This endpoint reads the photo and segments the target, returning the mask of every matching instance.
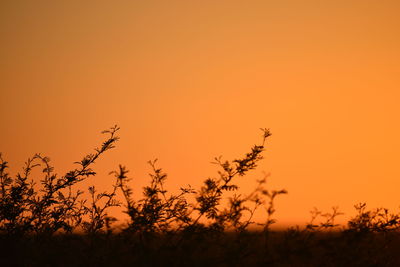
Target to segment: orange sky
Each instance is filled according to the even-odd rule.
[[[372,207],[398,208],[400,132],[399,118],[400,82],[400,1],[289,1],[274,1],[91,1],[4,1],[0,3],[0,108],[1,113],[0,150],[10,163],[12,172],[19,171],[27,158],[38,152],[49,156],[59,173],[64,173],[103,139],[99,132],[117,123],[121,128],[121,140],[116,147],[96,163],[97,181],[88,181],[104,189],[111,188],[111,178],[107,174],[121,163],[130,169],[135,182],[136,193],[148,181],[146,160],[159,158],[159,165],[169,174],[168,187],[174,189],[189,183],[197,188],[205,178],[216,175],[216,166],[209,163],[215,156],[222,155],[227,159],[239,157],[260,140],[260,127],[270,128],[273,134],[269,140],[264,162],[247,178],[249,182],[262,176],[263,172],[272,173],[269,182],[271,188],[286,188],[290,193],[278,199],[276,218],[283,224],[303,224],[310,218],[309,212],[314,206],[324,210],[337,205],[349,216],[353,214],[353,205],[364,200]],[[242,192],[248,192],[254,183],[243,181]]]

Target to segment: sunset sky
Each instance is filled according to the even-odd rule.
[[[0,6],[0,151],[10,164],[12,173],[20,171],[27,158],[39,152],[50,157],[58,173],[63,174],[104,139],[100,132],[116,124],[121,127],[120,140],[115,149],[105,154],[94,166],[99,175],[84,184],[82,188],[95,183],[99,188],[110,190],[113,179],[107,174],[122,164],[129,168],[135,195],[149,181],[147,160],[158,158],[159,165],[168,174],[167,187],[174,191],[189,183],[197,189],[205,178],[217,176],[217,167],[210,163],[216,155],[232,160],[242,156],[255,144],[261,141],[261,128],[269,128],[273,135],[268,140],[264,159],[257,169],[241,180],[241,193],[251,192],[255,180],[269,173],[268,184],[271,189],[287,189],[290,193],[278,199],[276,217],[281,224],[303,224],[310,219],[309,211],[315,207],[327,211],[333,206],[339,206],[347,218],[354,215],[354,204],[365,201],[371,207],[385,207],[398,211],[400,204],[400,137],[400,1],[344,0],[327,1],[266,0],[262,1],[1,1]]]

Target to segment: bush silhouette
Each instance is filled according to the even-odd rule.
[[[94,185],[89,187],[87,196],[76,186],[87,178],[96,175],[93,166],[98,158],[114,147],[118,139],[119,126],[115,126],[101,133],[107,136],[102,145],[76,163],[78,167],[61,176],[55,174],[49,158],[38,154],[27,160],[22,171],[12,178],[7,171],[9,163],[0,156],[0,240],[3,265],[87,265],[100,266],[107,265],[172,266],[201,265],[226,266],[241,265],[298,266],[395,266],[400,264],[400,259],[395,251],[400,241],[398,234],[400,217],[383,208],[368,211],[364,203],[355,206],[357,213],[348,223],[346,227],[335,224],[335,218],[343,214],[335,206],[331,212],[324,213],[316,209],[312,211],[311,221],[304,228],[292,227],[284,231],[272,231],[271,226],[274,222],[275,201],[278,196],[286,194],[287,190],[270,190],[266,188],[266,178],[260,179],[252,192],[245,194],[239,190],[237,179],[245,176],[257,166],[262,157],[266,142],[272,133],[267,129],[262,129],[262,140],[241,158],[230,161],[218,157],[212,162],[219,167],[217,178],[206,178],[200,188],[182,187],[176,195],[165,190],[165,182],[168,177],[157,164],[157,160],[147,162],[152,170],[149,184],[143,188],[143,197],[134,195],[131,186],[132,180],[126,167],[120,165],[117,170],[111,172],[115,179],[110,192],[98,192]],[[121,205],[130,220],[118,232],[113,225],[118,219],[108,216],[110,209]],[[264,222],[253,222],[253,216],[260,208],[264,213]],[[32,177],[33,169],[41,169],[42,177],[37,184]],[[250,225],[258,225],[258,228],[250,229]]]
[[[152,169],[150,184],[144,188],[143,198],[139,200],[132,199],[132,191],[128,184],[130,180],[127,176],[128,170],[123,166],[119,166],[119,170],[111,173],[115,175],[116,182],[111,193],[104,192],[97,193],[94,186],[89,187],[90,199],[90,204],[80,198],[82,191],[78,190],[74,192],[74,186],[88,177],[96,174],[91,167],[99,157],[108,150],[113,148],[119,138],[116,134],[119,129],[117,126],[102,132],[109,135],[100,148],[96,148],[94,153],[86,155],[81,161],[76,162],[80,167],[73,170],[58,178],[50,164],[50,159],[37,154],[27,161],[22,174],[17,174],[16,178],[12,179],[6,171],[8,163],[1,158],[0,181],[1,188],[0,229],[2,233],[13,234],[22,234],[51,235],[61,230],[71,232],[81,226],[88,233],[95,233],[102,230],[114,219],[108,217],[106,212],[110,207],[122,205],[116,198],[117,190],[121,191],[125,201],[126,212],[130,218],[129,224],[125,230],[132,232],[152,232],[179,231],[199,227],[201,218],[205,217],[212,222],[204,227],[224,230],[228,227],[232,227],[236,230],[244,230],[252,223],[251,218],[256,208],[262,205],[269,205],[267,212],[270,217],[273,213],[273,200],[277,195],[286,193],[285,190],[268,192],[264,187],[265,179],[259,181],[259,185],[251,195],[247,196],[235,195],[229,199],[229,207],[222,209],[220,203],[226,191],[236,192],[239,188],[234,182],[235,176],[243,176],[251,170],[256,168],[257,164],[262,158],[265,141],[271,134],[267,129],[263,129],[263,137],[262,144],[256,145],[242,158],[231,161],[222,161],[222,158],[216,158],[214,163],[220,165],[219,177],[206,179],[199,191],[191,188],[181,188],[181,193],[177,195],[169,195],[164,188],[164,183],[167,177],[156,165],[157,160],[148,162]],[[30,177],[32,169],[42,167],[43,177],[40,182],[40,190]],[[191,194],[195,195],[195,203],[189,203],[186,197]],[[265,226],[266,231],[274,221],[269,217]],[[242,220],[245,211],[250,213],[249,219]],[[252,209],[245,205],[250,201],[255,205]],[[104,206],[99,206],[101,200],[105,200]],[[268,204],[262,196],[269,198]],[[87,214],[88,221],[83,220]]]
[[[91,167],[94,164],[98,157],[108,150],[114,148],[114,144],[119,139],[115,134],[120,129],[116,126],[102,133],[109,134],[109,138],[105,141],[100,148],[96,148],[94,153],[86,155],[81,161],[77,162],[79,167],[66,173],[64,176],[58,178],[54,172],[54,168],[50,164],[50,159],[37,154],[27,160],[22,174],[18,173],[13,180],[6,171],[8,164],[0,155],[0,177],[1,195],[0,218],[0,230],[2,233],[22,235],[30,234],[43,235],[51,235],[60,230],[71,232],[82,223],[82,216],[92,209],[84,206],[84,201],[78,200],[82,192],[78,190],[74,193],[72,190],[73,186],[87,178],[96,174]],[[32,169],[42,167],[44,177],[40,180],[41,188],[38,189],[34,181],[30,176]],[[103,217],[92,216],[91,220],[104,220]],[[108,206],[116,205],[112,201]],[[115,196],[110,194],[111,199]]]

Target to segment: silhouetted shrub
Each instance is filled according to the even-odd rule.
[[[270,190],[266,188],[266,177],[257,181],[256,187],[248,194],[240,192],[237,180],[256,168],[262,157],[266,141],[271,134],[269,130],[262,128],[262,141],[241,158],[230,161],[218,157],[212,162],[219,167],[218,177],[205,179],[200,188],[182,187],[177,194],[172,194],[165,189],[165,182],[168,176],[157,165],[157,160],[148,161],[152,171],[149,184],[143,188],[143,196],[133,195],[127,168],[120,165],[118,170],[111,172],[115,179],[111,192],[98,192],[94,185],[89,187],[87,197],[75,186],[87,178],[96,175],[92,167],[98,158],[114,147],[119,138],[117,134],[120,128],[115,126],[102,133],[109,135],[100,147],[77,163],[78,167],[62,176],[55,174],[49,158],[36,154],[26,162],[22,172],[12,178],[7,171],[8,163],[0,156],[0,248],[2,265],[42,266],[49,265],[119,266],[124,265],[147,266],[202,266],[206,265],[221,266],[263,265],[270,266],[399,266],[400,260],[397,251],[400,244],[399,231],[400,216],[382,208],[368,211],[364,203],[355,206],[357,213],[344,228],[334,222],[336,217],[343,214],[336,207],[325,213],[315,209],[311,212],[311,219],[305,228],[291,227],[284,231],[271,231],[271,225],[276,222],[274,218],[276,197],[286,194],[286,190]],[[112,225],[118,220],[108,215],[110,209],[122,205],[130,221],[119,231]],[[264,209],[264,222],[253,222],[253,216],[258,209]],[[41,168],[42,179],[33,179],[33,170]],[[251,225],[259,227],[250,230]]]
[[[105,219],[104,215],[94,214],[99,211],[94,202],[91,207],[85,207],[85,201],[78,199],[83,192],[79,190],[73,192],[72,187],[86,178],[96,174],[91,167],[101,154],[114,147],[114,143],[119,139],[115,134],[120,129],[116,126],[108,130],[102,132],[109,135],[109,139],[105,140],[101,147],[95,149],[95,153],[86,155],[81,161],[77,162],[79,167],[66,173],[64,176],[59,177],[54,173],[54,169],[50,164],[50,159],[37,154],[26,162],[22,174],[18,173],[15,179],[11,178],[6,171],[9,164],[0,157],[1,162],[0,173],[1,201],[0,208],[0,230],[2,233],[24,235],[29,234],[44,235],[42,234],[51,235],[60,230],[67,232],[71,232],[82,223],[82,219],[85,214],[90,211],[91,227],[88,226],[88,231],[96,231]],[[42,172],[44,177],[40,180],[41,188],[36,187],[35,181],[30,176],[33,169],[42,167]],[[115,194],[110,194],[110,202],[106,208],[115,204],[112,200]],[[99,197],[105,197],[106,195],[100,193]],[[94,195],[94,188],[91,190]]]

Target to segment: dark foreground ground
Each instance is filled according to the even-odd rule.
[[[1,236],[1,259],[0,266],[400,266],[400,233],[361,233],[357,232],[317,233],[294,230],[269,233],[268,239],[261,233],[215,233],[211,232],[167,235],[158,236],[150,234],[135,235],[131,234],[121,234],[86,236],[78,235],[61,235],[50,237],[28,237],[18,238],[14,236]]]

